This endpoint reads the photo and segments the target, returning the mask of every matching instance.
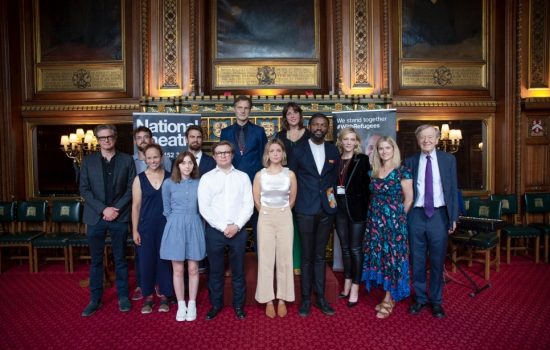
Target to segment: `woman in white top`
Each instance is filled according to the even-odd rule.
[[[297,187],[295,174],[286,167],[286,155],[283,142],[277,139],[268,142],[264,150],[263,161],[264,168],[256,174],[253,185],[254,202],[259,214],[257,229],[258,235],[258,271],[257,288],[255,297],[258,302],[266,304],[266,315],[273,319],[276,315],[273,303],[275,296],[273,283],[275,266],[277,272],[276,277],[278,306],[277,312],[280,317],[285,317],[287,313],[285,302],[291,302],[295,300],[294,289],[293,262],[292,256],[294,232],[291,209],[295,202]]]

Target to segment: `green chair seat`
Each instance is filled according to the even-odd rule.
[[[50,233],[46,235],[36,238],[33,242],[33,247],[38,248],[63,248],[68,246],[69,239],[73,237],[76,233],[59,232],[61,233]]]
[[[76,247],[88,247],[89,245],[89,243],[87,237],[81,234],[75,234],[74,236],[68,239],[68,245]]]
[[[43,235],[43,233],[39,232],[22,232],[24,233],[10,234],[0,236],[0,244],[26,244],[30,243],[35,239]]]
[[[502,227],[502,232],[507,235],[513,238],[531,238],[535,237],[540,236],[540,231],[537,229],[533,227],[527,226],[507,226],[503,228]]]
[[[530,226],[528,227],[532,227],[538,230],[539,230],[540,233],[544,235],[550,235],[550,225],[541,223],[533,223],[528,225]]]
[[[492,232],[480,232],[480,233],[469,231],[459,231],[451,236],[452,242],[458,244],[463,244],[472,247],[482,249],[490,249],[495,247],[499,242],[499,238],[496,233]]]

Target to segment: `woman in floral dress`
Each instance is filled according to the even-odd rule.
[[[391,314],[396,302],[410,296],[408,232],[406,215],[412,205],[413,197],[412,176],[410,170],[401,165],[400,153],[397,145],[391,137],[382,137],[377,141],[373,159],[370,189],[372,195],[367,220],[367,225],[364,246],[364,259],[362,280],[365,281],[367,290],[381,285],[386,292],[383,301],[375,307],[377,318],[387,318]]]

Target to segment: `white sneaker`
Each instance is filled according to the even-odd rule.
[[[188,305],[186,316],[186,321],[192,321],[196,320],[197,314],[196,304],[195,301],[190,301]]]
[[[187,308],[185,304],[185,301],[178,301],[178,308],[176,316],[176,321],[181,322],[186,320]]]

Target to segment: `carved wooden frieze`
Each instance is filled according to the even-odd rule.
[[[163,19],[162,38],[163,42],[162,51],[162,80],[163,82],[161,88],[179,88],[180,86],[178,79],[178,64],[179,60],[178,55],[178,7],[177,0],[165,0],[163,3]]]
[[[370,9],[370,1],[364,0],[354,0],[352,9],[353,27],[353,57],[352,61],[353,73],[352,87],[372,87],[371,74],[372,59],[371,46],[371,39],[372,33],[370,27],[372,12]]]

